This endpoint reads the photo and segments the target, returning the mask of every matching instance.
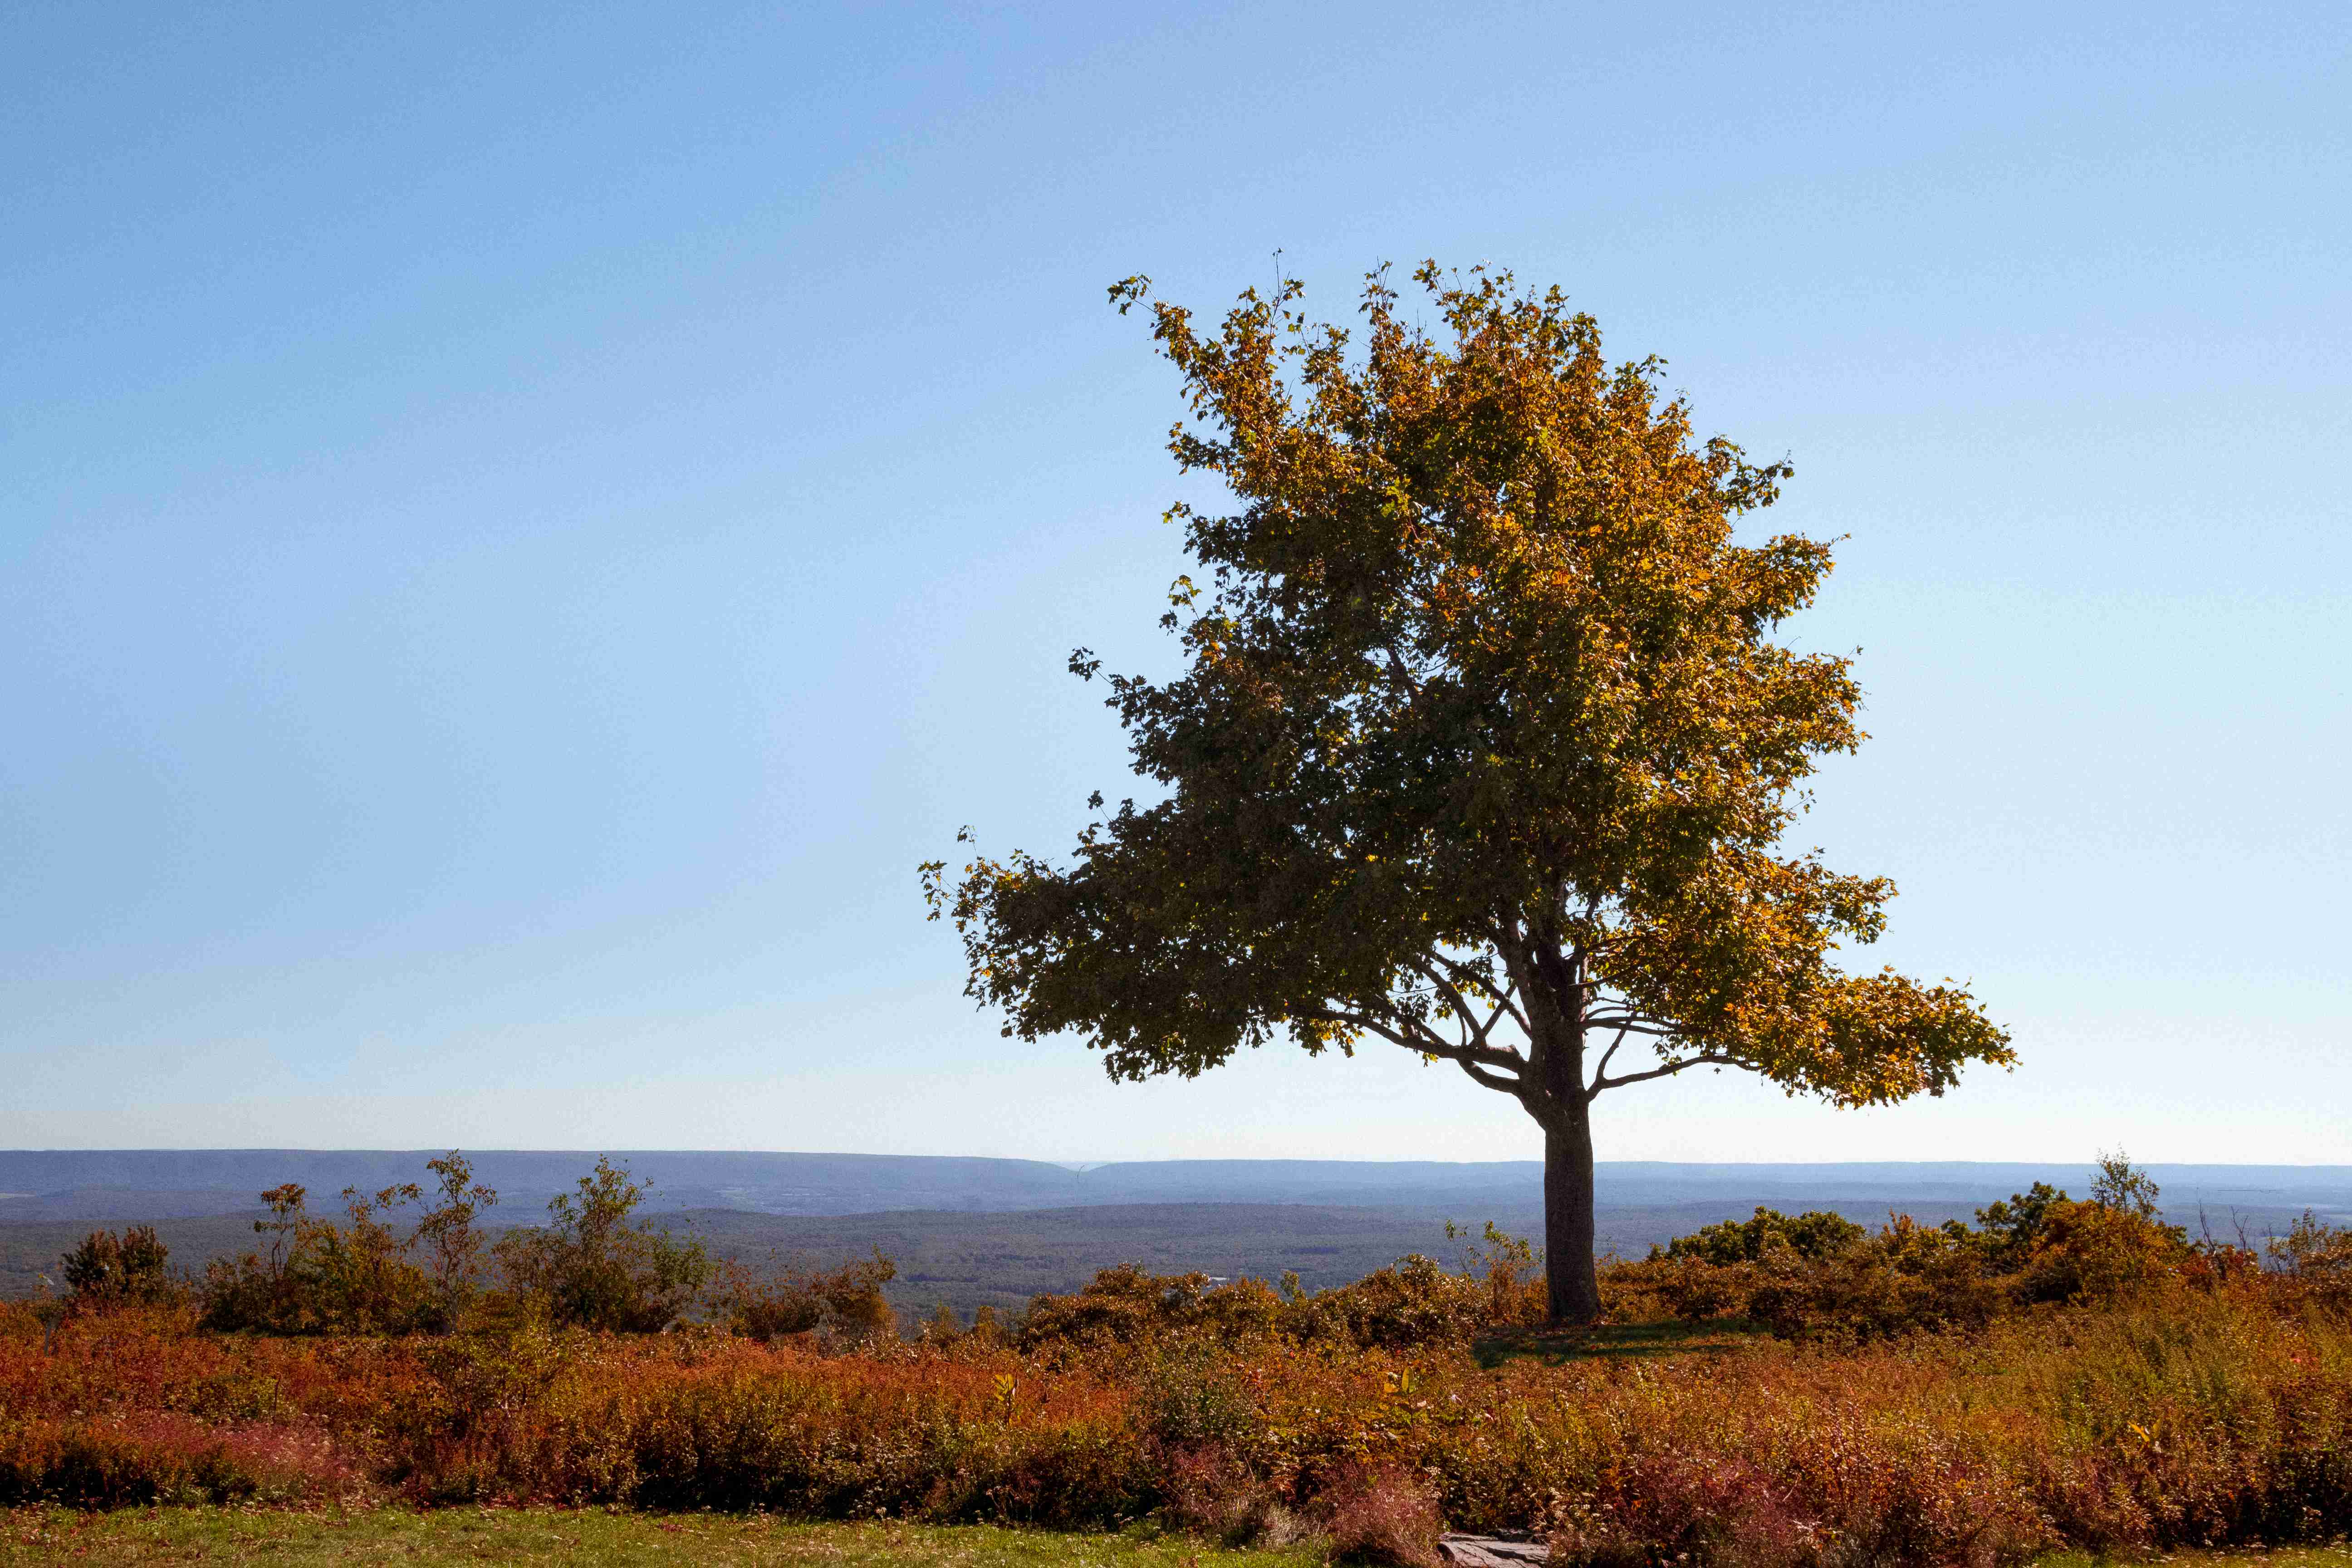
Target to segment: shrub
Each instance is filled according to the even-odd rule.
[[[931,1317],[924,1321],[915,1336],[924,1345],[941,1346],[952,1344],[963,1336],[964,1327],[960,1317],[950,1304],[943,1300],[936,1303]]]
[[[487,1241],[475,1223],[481,1211],[497,1204],[497,1191],[474,1182],[471,1166],[459,1151],[453,1151],[426,1163],[436,1179],[438,1202],[419,1217],[415,1240],[425,1251],[436,1327],[446,1331],[461,1323],[480,1296]]]
[[[1258,1406],[1255,1393],[1236,1373],[1236,1360],[1228,1345],[1202,1335],[1153,1344],[1135,1356],[1132,1373],[1137,1416],[1145,1431],[1162,1445],[1178,1448],[1200,1444],[1237,1444],[1256,1425]]]
[[[830,1272],[805,1273],[772,1269],[762,1277],[731,1263],[724,1270],[719,1300],[723,1320],[734,1333],[764,1342],[793,1334],[812,1333],[836,1346],[863,1344],[898,1338],[898,1323],[882,1289],[896,1274],[895,1264],[877,1251],[869,1261],[847,1263]],[[936,1319],[924,1334],[928,1342],[955,1338],[961,1326],[942,1302],[943,1320]]]
[[[1834,1213],[1813,1211],[1790,1218],[1759,1205],[1748,1221],[1725,1221],[1670,1241],[1664,1249],[1653,1248],[1653,1257],[1695,1260],[1720,1267],[1761,1261],[1774,1250],[1785,1250],[1801,1258],[1818,1260],[1835,1257],[1863,1238],[1864,1228]]]
[[[2331,1226],[2318,1220],[2307,1208],[2284,1236],[2273,1237],[2266,1247],[2281,1289],[2322,1310],[2352,1310],[2352,1226]]]
[[[1978,1228],[1974,1239],[1985,1254],[1987,1269],[1997,1274],[2011,1274],[2023,1267],[2041,1241],[2046,1218],[2053,1207],[2070,1201],[2065,1191],[2037,1182],[2026,1192],[1976,1211]]]
[[[1543,1321],[1545,1297],[1533,1247],[1487,1224],[1481,1245],[1465,1247],[1462,1272],[1451,1272],[1428,1258],[1414,1254],[1351,1283],[1309,1294],[1288,1274],[1277,1291],[1253,1279],[1217,1282],[1202,1273],[1157,1277],[1132,1264],[1106,1269],[1073,1296],[1037,1296],[1024,1319],[1018,1342],[1027,1350],[1071,1353],[1158,1342],[1168,1338],[1198,1337],[1236,1346],[1273,1337],[1349,1349],[1465,1345],[1488,1334]],[[1449,1237],[1464,1234],[1449,1222]]]
[[[554,1324],[623,1332],[657,1332],[681,1319],[698,1300],[712,1269],[699,1242],[680,1243],[646,1220],[631,1224],[629,1217],[650,1190],[601,1156],[592,1174],[580,1178],[572,1194],[558,1194],[549,1204],[550,1225],[510,1232],[494,1248],[511,1288],[541,1307]]]
[[[1921,1329],[1979,1328],[2005,1312],[2047,1304],[2115,1300],[2160,1287],[2235,1288],[2251,1276],[2255,1260],[2248,1250],[2214,1242],[2190,1244],[2183,1228],[2161,1223],[2154,1182],[2119,1155],[2103,1156],[2090,1201],[2077,1201],[2043,1184],[1978,1211],[1975,1229],[1956,1220],[1928,1227],[1899,1215],[1874,1236],[1834,1215],[1807,1214],[1792,1220],[1761,1206],[1748,1222],[1725,1222],[1654,1248],[1642,1263],[1611,1265],[1602,1270],[1603,1302],[1619,1321],[1674,1316],[1691,1321],[1745,1319],[1761,1321],[1784,1338],[1880,1338]]]
[[[1434,1495],[1426,1482],[1392,1462],[1352,1461],[1339,1467],[1325,1481],[1315,1499],[1314,1510],[1339,1562],[1381,1565],[1385,1568],[1437,1568],[1440,1521]]]
[[[406,1255],[412,1240],[400,1238],[385,1216],[423,1195],[415,1183],[391,1187],[369,1196],[351,1187],[343,1191],[348,1224],[341,1225],[308,1214],[306,1189],[289,1183],[260,1194],[271,1215],[254,1222],[255,1231],[271,1238],[265,1250],[210,1263],[200,1289],[205,1327],[225,1331],[251,1331],[285,1334],[360,1334],[412,1332],[433,1324],[437,1317],[432,1281]]]
[[[1504,1233],[1490,1220],[1483,1226],[1483,1247],[1475,1243],[1465,1245],[1461,1272],[1465,1277],[1483,1280],[1486,1290],[1486,1315],[1490,1331],[1543,1322],[1549,1311],[1548,1291],[1542,1272],[1541,1253],[1528,1240]],[[1449,1220],[1444,1232],[1450,1240],[1465,1234]]]
[[[0,1503],[43,1502],[100,1508],[156,1504],[302,1501],[348,1495],[364,1489],[364,1482],[327,1435],[314,1427],[264,1423],[222,1428],[171,1412],[140,1411],[90,1419],[37,1420],[0,1427]]]
[[[2194,1254],[2181,1228],[2165,1226],[2140,1209],[2096,1202],[2061,1201],[2052,1204],[2041,1221],[2040,1233],[2014,1287],[2021,1300],[2031,1302],[2109,1300],[2138,1290],[2172,1277]]]
[[[2159,1215],[2160,1188],[2145,1170],[2132,1164],[2126,1153],[2120,1150],[2111,1154],[2102,1151],[2095,1164],[2091,1202],[2103,1208],[2132,1214],[2141,1219],[2154,1222]]]
[[[1260,1282],[1247,1279],[1219,1285],[1199,1271],[1181,1276],[1154,1276],[1131,1264],[1099,1271],[1079,1292],[1070,1296],[1041,1295],[1032,1300],[1019,1336],[1024,1348],[1092,1351],[1136,1345],[1178,1332],[1198,1333],[1226,1342],[1238,1342],[1273,1331],[1284,1303]]]
[[[1486,1278],[1454,1273],[1416,1254],[1347,1285],[1308,1294],[1288,1279],[1281,1294],[1251,1279],[1214,1283],[1203,1273],[1156,1277],[1131,1264],[1100,1271],[1081,1291],[1070,1296],[1040,1295],[1030,1304],[1019,1339],[1024,1348],[1070,1354],[1192,1337],[1238,1346],[1274,1336],[1349,1349],[1463,1345],[1500,1327],[1494,1316],[1498,1301],[1514,1322],[1528,1321],[1530,1293],[1517,1282],[1510,1254],[1505,1253],[1500,1284],[1491,1260],[1479,1259]]]
[[[210,1263],[198,1290],[204,1326],[215,1331],[295,1334],[393,1334],[450,1331],[475,1320],[492,1332],[510,1332],[530,1321],[646,1332],[670,1325],[693,1305],[709,1277],[709,1264],[698,1244],[677,1244],[657,1228],[628,1218],[647,1190],[605,1162],[550,1205],[551,1225],[510,1234],[491,1248],[477,1224],[480,1212],[497,1202],[495,1190],[473,1182],[470,1163],[456,1151],[426,1163],[436,1182],[436,1199],[404,1237],[392,1220],[397,1211],[427,1197],[418,1184],[401,1184],[369,1195],[347,1187],[342,1222],[312,1215],[302,1185],[289,1183],[260,1194],[270,1213],[253,1226],[268,1240],[260,1249]],[[91,1278],[104,1278],[111,1239],[100,1235],[76,1254]],[[504,1266],[509,1290],[484,1295],[488,1255]]]
[[[1695,1321],[1745,1320],[1748,1316],[1752,1297],[1766,1277],[1759,1266],[1746,1263],[1717,1265],[1693,1258],[1672,1258],[1654,1253],[1649,1258],[1633,1261],[1611,1260],[1600,1266],[1599,1279],[1606,1321],[1618,1325],[1675,1319]]]
[[[1297,1533],[1296,1522],[1272,1487],[1240,1460],[1226,1444],[1192,1442],[1165,1450],[1160,1484],[1164,1498],[1160,1515],[1166,1525],[1209,1538],[1223,1545],[1280,1544]]]
[[[290,1274],[329,1331],[361,1334],[413,1332],[432,1321],[433,1293],[426,1273],[406,1257],[411,1242],[397,1236],[387,1216],[397,1208],[422,1199],[416,1184],[404,1184],[367,1196],[350,1187],[342,1192],[348,1224],[313,1224],[303,1236],[301,1255]]]
[[[139,1226],[125,1228],[119,1236],[104,1230],[92,1232],[61,1260],[61,1272],[69,1289],[71,1307],[77,1310],[103,1310],[131,1304],[155,1305],[176,1301],[186,1294],[186,1287],[167,1273],[168,1249],[152,1226]]]
[[[1778,1336],[1791,1339],[1885,1339],[1916,1330],[1981,1326],[1999,1314],[2006,1300],[1998,1283],[1985,1278],[1973,1258],[1948,1249],[1899,1261],[1884,1236],[1835,1257],[1778,1269],[1765,1268],[1748,1299],[1744,1316],[1764,1323]]]
[[[299,1184],[286,1184],[259,1194],[270,1216],[252,1222],[255,1233],[269,1237],[263,1248],[234,1258],[213,1258],[199,1288],[203,1327],[220,1331],[298,1331],[310,1315],[300,1310],[288,1284],[289,1257],[299,1252],[296,1237],[307,1220],[307,1190]]]
[[[1403,1349],[1422,1346],[1466,1344],[1494,1327],[1487,1313],[1492,1296],[1486,1281],[1453,1273],[1425,1257],[1412,1255],[1349,1284],[1321,1291],[1288,1305],[1283,1321],[1299,1338],[1358,1348]]]

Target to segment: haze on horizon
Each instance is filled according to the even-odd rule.
[[[1797,468],[1771,524],[1847,537],[1827,596],[1790,629],[1808,646],[1860,649],[1870,743],[1826,768],[1806,838],[1904,889],[1873,962],[1969,979],[2022,1056],[1941,1101],[1839,1113],[1730,1074],[1626,1096],[1601,1131],[1602,1161],[2078,1160],[2119,1144],[2144,1162],[2352,1163],[2352,997],[2342,951],[2352,550],[2337,458],[2352,441],[2352,14],[2333,5],[1609,15],[1497,4],[1442,28],[1404,7],[708,9],[582,6],[555,18],[425,5],[383,16],[26,11],[0,18],[0,174],[11,196],[0,365],[0,1147],[831,1149],[1090,1161],[1172,1158],[1534,1159],[1538,1134],[1511,1105],[1391,1050],[1341,1063],[1266,1052],[1195,1081],[1112,1087],[1075,1042],[1022,1047],[968,1005],[951,934],[924,923],[912,868],[975,822],[989,850],[1064,848],[1092,790],[1131,792],[1117,724],[1063,664],[1084,643],[1116,668],[1163,668],[1175,381],[1102,289],[1133,271],[1204,312],[1285,268],[1336,318],[1373,264],[1496,262],[1595,312],[1617,357],[1664,354],[1705,430]]]

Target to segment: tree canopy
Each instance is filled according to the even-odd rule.
[[[1072,671],[1106,679],[1139,773],[1161,788],[1090,822],[1066,859],[974,858],[950,889],[941,862],[924,867],[927,897],[961,929],[973,998],[1003,1010],[1007,1035],[1079,1034],[1120,1079],[1199,1072],[1282,1036],[1314,1053],[1380,1040],[1453,1063],[1479,1084],[1511,1094],[1584,1165],[1589,1232],[1590,1101],[1608,1089],[1704,1066],[1733,1066],[1847,1106],[1948,1089],[1968,1061],[2010,1062],[2009,1042],[1963,987],[1839,967],[1837,951],[1875,940],[1895,888],[1784,847],[1817,759],[1860,743],[1851,661],[1772,640],[1832,567],[1828,543],[1789,532],[1742,543],[1738,522],[1772,504],[1791,469],[1694,434],[1686,405],[1660,392],[1660,361],[1608,362],[1595,321],[1500,272],[1442,273],[1433,262],[1413,274],[1444,331],[1415,326],[1382,272],[1363,289],[1361,336],[1306,319],[1297,283],[1244,295],[1213,332],[1175,304],[1150,301],[1155,342],[1181,374],[1190,414],[1170,434],[1180,468],[1221,480],[1234,509],[1171,508],[1204,581],[1178,578],[1162,624],[1181,641],[1185,668],[1168,681],[1109,674],[1080,648]],[[1140,277],[1112,288],[1122,313],[1149,299]]]

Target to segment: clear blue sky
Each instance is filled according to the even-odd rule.
[[[2352,651],[2352,11],[2339,5],[1318,7],[10,7],[0,47],[0,1145],[740,1146],[1046,1156],[1534,1157],[1535,1129],[1503,1100],[1410,1059],[1252,1059],[1195,1083],[1113,1089],[1075,1042],[1009,1047],[962,999],[952,937],[922,921],[913,867],[971,821],[988,847],[1060,848],[1093,790],[1128,787],[1116,723],[1061,667],[1080,642],[1125,668],[1166,668],[1152,618],[1181,558],[1163,524],[1174,381],[1103,287],[1136,270],[1204,309],[1286,267],[1335,315],[1376,262],[1493,262],[1567,288],[1623,355],[1664,354],[1703,425],[1798,468],[1774,523],[1851,537],[1805,641],[1862,650],[1873,743],[1829,770],[1806,837],[1904,888],[1877,960],[1971,979],[2023,1054],[1941,1103],[1835,1113],[1727,1078],[1604,1100],[1603,1158],[2079,1158],[2105,1144],[2153,1160],[2352,1161],[2346,677]]]

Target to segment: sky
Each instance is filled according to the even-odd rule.
[[[952,931],[925,921],[914,868],[972,824],[983,850],[1062,850],[1103,793],[1132,791],[1118,722],[1063,665],[1082,643],[1129,671],[1174,668],[1155,618],[1176,574],[1175,375],[1104,289],[1132,272],[1205,312],[1285,272],[1339,321],[1374,266],[1488,263],[1568,290],[1621,358],[1661,355],[1700,426],[1796,468],[1770,524],[1842,539],[1837,574],[1791,638],[1858,656],[1870,743],[1827,764],[1799,840],[1901,887],[1886,937],[1854,959],[1969,982],[2021,1055],[1937,1101],[1836,1111],[1733,1074],[1612,1094],[1595,1111],[1603,1160],[1972,1159],[2352,1162],[2352,994],[2345,959],[2352,552],[2341,468],[2352,437],[2352,11],[2339,6],[402,6],[7,7],[0,44],[0,1146],[743,1148],[1034,1157],[1537,1158],[1540,1135],[1510,1101],[1399,1052],[1317,1060],[1269,1048],[1196,1080],[1113,1086],[1078,1040],[1009,1041],[967,1000]]]

